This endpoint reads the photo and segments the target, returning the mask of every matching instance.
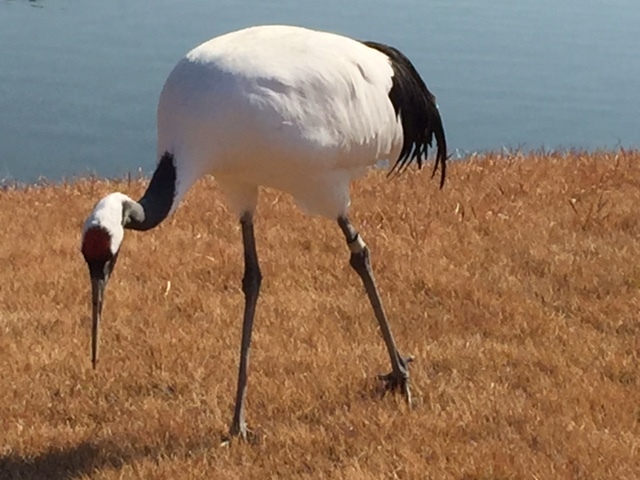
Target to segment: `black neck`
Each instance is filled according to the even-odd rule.
[[[159,162],[145,193],[139,201],[125,206],[125,213],[123,221],[124,228],[142,231],[152,229],[162,222],[167,216],[171,210],[175,196],[176,190],[176,172],[173,155],[169,152],[165,152]]]

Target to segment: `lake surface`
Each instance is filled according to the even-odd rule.
[[[197,44],[222,33],[257,24],[295,24],[388,43],[400,48],[414,63],[438,99],[450,146],[456,156],[502,148],[545,149],[640,147],[640,3],[636,0],[519,0],[397,0],[249,1],[173,0],[135,1],[127,0],[0,0],[0,178],[32,183],[42,176],[52,180],[92,174],[119,177],[140,170],[150,174],[155,164],[155,113],[157,98],[167,76],[180,57]]]

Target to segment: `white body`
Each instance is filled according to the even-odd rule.
[[[92,362],[95,369],[98,356],[98,338],[105,287],[117,259],[125,228],[146,231],[158,225],[175,209],[194,182],[204,174],[214,174],[241,220],[245,267],[242,284],[245,300],[238,386],[230,435],[248,436],[244,414],[251,331],[262,278],[258,262],[252,217],[260,185],[290,193],[304,210],[336,220],[351,251],[350,264],[360,276],[378,321],[392,363],[392,372],[381,377],[390,389],[401,389],[410,405],[408,360],[401,356],[394,342],[371,270],[368,249],[347,216],[350,182],[379,160],[390,159],[400,169],[414,161],[420,166],[434,134],[439,146],[435,164],[441,167],[441,186],[445,176],[446,140],[434,98],[407,58],[391,47],[375,43],[370,46],[341,36],[293,27],[269,26],[246,29],[213,39],[192,50],[176,66],[165,83],[158,105],[158,165],[144,194],[137,203],[121,193],[110,194],[99,201],[83,227],[82,253],[90,271],[92,290]]]
[[[193,49],[176,66],[165,83],[158,105],[158,159],[166,150],[174,155],[177,174],[177,188],[172,212],[195,181],[204,174],[212,174],[224,190],[234,211],[239,214],[256,209],[258,186],[272,187],[291,194],[305,211],[334,219],[346,213],[349,205],[349,182],[381,159],[397,159],[404,139],[401,124],[388,97],[392,84],[393,71],[389,59],[384,54],[357,41],[342,36],[295,27],[264,26],[246,29],[215,38]]]

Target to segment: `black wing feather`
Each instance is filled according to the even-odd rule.
[[[448,158],[445,134],[443,124],[436,103],[435,96],[431,93],[415,68],[407,57],[396,48],[376,42],[366,41],[365,45],[381,52],[389,58],[394,74],[389,97],[396,113],[400,118],[403,130],[403,145],[398,158],[388,174],[399,174],[406,170],[411,163],[416,162],[419,169],[427,157],[428,149],[432,144],[434,135],[437,143],[437,150],[432,177],[434,176],[439,166],[441,171],[440,188],[444,185],[446,173],[446,162]]]

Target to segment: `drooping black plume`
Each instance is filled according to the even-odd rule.
[[[403,145],[398,158],[388,174],[399,174],[415,161],[420,169],[428,153],[428,148],[432,146],[432,142],[434,135],[437,143],[437,150],[432,178],[439,167],[441,172],[440,189],[444,185],[446,173],[446,162],[448,158],[445,134],[443,124],[436,103],[435,96],[431,93],[415,68],[407,57],[396,48],[375,42],[365,41],[365,45],[381,52],[389,58],[394,74],[389,97],[396,113],[400,118],[403,130]]]

